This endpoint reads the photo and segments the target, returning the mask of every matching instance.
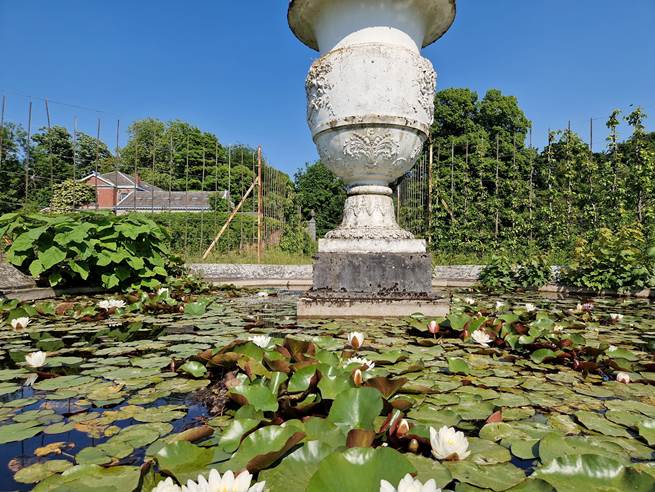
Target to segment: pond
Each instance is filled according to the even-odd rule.
[[[438,486],[460,491],[489,490],[593,490],[592,471],[600,469],[615,477],[608,481],[617,490],[629,482],[638,490],[654,490],[655,402],[655,311],[650,301],[631,299],[550,299],[531,294],[492,296],[476,293],[455,293],[451,320],[438,320],[439,332],[430,334],[427,320],[417,316],[402,320],[296,321],[295,309],[298,293],[272,290],[267,294],[217,292],[188,303],[183,314],[172,299],[164,310],[130,306],[98,315],[98,297],[38,303],[28,326],[17,330],[5,324],[0,332],[0,463],[0,490],[87,490],[111,484],[117,490],[152,489],[161,470],[184,483],[213,464],[222,472],[230,466],[259,470],[271,491],[322,490],[319,461],[304,461],[305,475],[297,469],[302,444],[316,439],[324,456],[344,448],[346,437],[367,446],[395,448],[412,457],[410,462],[422,480],[433,478]],[[380,406],[371,423],[370,437],[347,434],[325,402],[362,385],[380,390]],[[248,363],[231,361],[241,384],[280,378],[274,385],[298,396],[270,408],[229,382],[225,363],[234,352],[248,357]],[[279,425],[288,419],[298,423],[296,434],[273,450],[263,466],[250,466],[262,456],[242,450],[265,423]],[[429,452],[429,429],[451,426],[466,434],[470,454],[462,461],[436,460]],[[48,352],[45,366],[36,369],[25,366],[25,354],[37,350]],[[359,351],[347,346],[350,332],[363,332],[365,341]],[[492,336],[486,344],[471,338],[476,326],[483,326]],[[66,481],[56,475],[81,464],[79,478]],[[273,337],[263,349],[247,339],[258,334]],[[399,417],[405,417],[412,430],[405,436],[396,430]],[[365,374],[362,381],[351,383],[350,373],[359,366]],[[329,411],[330,429],[311,419]],[[581,457],[567,476],[564,472],[569,459]],[[291,353],[293,374],[279,354]],[[619,371],[630,377],[629,385],[615,381]],[[309,342],[298,355],[293,352],[298,340]],[[501,331],[503,325],[514,327],[516,339]],[[347,373],[347,384],[327,373]],[[162,450],[175,441],[183,445],[162,454]],[[192,457],[175,456],[183,451]]]

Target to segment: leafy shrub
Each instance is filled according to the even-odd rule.
[[[501,255],[494,255],[480,273],[479,280],[482,286],[491,289],[498,289],[509,290],[516,287],[516,283],[514,277],[514,266],[507,256]]]
[[[532,257],[521,263],[513,263],[507,255],[494,255],[489,262],[481,271],[479,279],[482,286],[489,289],[512,290],[519,288],[539,288],[549,283],[552,279],[552,272],[550,264],[545,257],[541,256]]]
[[[648,244],[642,227],[638,223],[621,227],[616,232],[606,228],[601,229],[590,239],[580,239],[577,243],[570,263],[562,273],[562,281],[569,285],[599,290],[606,289],[613,289],[621,291],[655,286],[655,248]]]
[[[195,213],[170,213],[145,214],[134,213],[130,214],[148,218],[153,221],[168,232],[167,240],[171,251],[185,257],[196,257],[202,254],[210,244],[229,216],[229,213],[217,212]],[[239,213],[234,218],[213,250],[217,252],[225,252],[237,250],[248,245],[256,243],[257,233],[257,214]],[[281,228],[280,222],[270,218],[264,218],[268,228]]]
[[[78,213],[66,215],[28,214],[11,213],[0,216],[0,236],[5,243],[6,260],[24,272],[48,282],[50,286],[68,286],[72,285],[101,286],[107,289],[156,288],[166,279],[173,266],[166,243],[168,235],[150,219],[134,215],[118,216],[102,213]]]
[[[307,256],[312,255],[315,251],[315,243],[311,238],[306,228],[299,224],[295,225],[286,224],[280,242],[280,248],[283,252],[291,254],[302,254]]]
[[[229,205],[228,200],[225,199],[222,192],[214,192],[209,195],[208,199],[209,205],[212,211],[217,212],[229,212]]]
[[[72,179],[68,179],[59,184],[55,185],[52,197],[50,203],[50,209],[54,212],[70,212],[84,205],[94,202],[96,198],[95,192],[93,188],[85,183]]]
[[[551,266],[545,257],[541,256],[531,258],[524,263],[518,265],[514,276],[515,282],[522,287],[527,288],[540,288],[547,284],[551,281],[553,276]]]

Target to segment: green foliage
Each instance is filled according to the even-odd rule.
[[[215,192],[210,194],[208,198],[209,204],[213,212],[220,212],[224,213],[229,211],[229,202],[223,197],[223,193],[219,192]]]
[[[442,255],[463,254],[485,256],[502,248],[513,251],[515,255],[526,256],[535,251],[566,256],[574,249],[575,239],[601,227],[615,228],[637,221],[649,229],[655,228],[655,134],[648,134],[645,129],[646,114],[638,108],[624,118],[619,111],[613,112],[607,123],[609,134],[607,152],[591,153],[587,142],[570,129],[550,132],[547,146],[540,150],[526,146],[527,134],[531,126],[515,98],[491,89],[481,100],[472,90],[452,88],[437,93],[435,100],[435,123],[432,130],[434,156],[432,217],[430,235],[432,247]],[[424,200],[412,203],[411,198],[401,205],[401,217],[423,217]],[[618,128],[623,119],[632,128],[631,135],[624,142],[619,139]],[[424,185],[417,196],[423,196]]]
[[[502,255],[494,255],[490,260],[488,264],[484,267],[480,273],[479,280],[482,286],[491,289],[501,289],[505,290],[514,288],[516,284],[514,277],[514,266],[506,256]]]
[[[545,256],[536,256],[530,257],[526,260],[518,263],[513,262],[507,254],[492,256],[489,262],[481,271],[479,280],[482,286],[489,289],[512,290],[518,288],[539,288],[549,283],[552,279],[552,272],[550,263]]]
[[[655,286],[655,251],[652,244],[645,237],[643,227],[638,224],[631,224],[615,230],[604,228],[600,229],[589,239],[578,239],[571,262],[562,273],[562,280],[569,285],[599,290],[606,289],[615,289],[620,291],[645,288]]]
[[[51,211],[59,213],[65,212],[69,212],[95,201],[95,190],[90,186],[85,183],[76,180],[68,179],[57,185],[55,185],[52,197],[50,203],[50,207]]]
[[[296,173],[295,178],[298,204],[301,208],[303,217],[308,220],[313,212],[315,216],[318,236],[322,236],[339,225],[341,219],[346,196],[345,187],[342,181],[338,178],[323,163],[318,162],[306,165],[305,169]]]
[[[176,213],[141,214],[129,214],[137,216],[147,217],[168,232],[166,240],[171,251],[185,257],[202,255],[226,221],[230,214],[226,212],[186,213]],[[215,252],[225,252],[247,248],[256,243],[257,233],[257,215],[239,213],[234,218],[215,247]],[[268,224],[279,226],[278,222],[271,219],[266,219]]]
[[[301,254],[307,256],[312,255],[316,249],[316,245],[312,240],[306,228],[299,224],[286,224],[280,241],[280,251],[291,254]]]
[[[171,261],[166,242],[167,234],[151,220],[137,216],[116,216],[108,214],[79,213],[68,215],[25,214],[11,213],[0,216],[0,235],[7,244],[5,249],[6,260],[24,272],[48,282],[52,286],[82,285],[103,287],[107,289],[126,289],[138,287],[154,289],[168,276]]]
[[[515,282],[523,288],[539,288],[549,283],[552,279],[553,275],[550,262],[543,256],[538,256],[536,257],[530,258],[526,261],[518,265],[515,274]]]

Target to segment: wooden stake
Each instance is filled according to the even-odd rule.
[[[257,178],[252,184],[246,192],[239,203],[228,218],[226,222],[208,248],[203,255],[202,259],[205,260],[209,255],[213,249],[240,209],[252,191],[257,183]]]

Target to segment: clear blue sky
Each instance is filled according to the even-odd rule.
[[[7,118],[27,123],[27,99],[16,94],[34,96],[34,126],[45,124],[43,102],[37,97],[103,111],[103,139],[111,141],[119,116],[123,124],[138,118],[182,119],[217,134],[222,143],[262,144],[271,163],[289,173],[317,157],[305,120],[304,77],[316,54],[295,40],[286,23],[286,0],[197,0],[193,1],[147,0],[0,0],[0,93],[8,96]],[[548,128],[564,128],[570,118],[574,129],[587,136],[590,116],[596,118],[595,150],[603,145],[605,119],[611,110],[639,103],[651,116],[648,126],[655,129],[655,0],[458,0],[458,16],[449,34],[423,52],[432,60],[439,74],[439,87],[471,87],[482,94],[491,87],[517,96],[528,117],[534,122],[534,143],[542,145]],[[75,116],[80,129],[95,134],[96,112],[51,103],[52,122],[72,127]]]

